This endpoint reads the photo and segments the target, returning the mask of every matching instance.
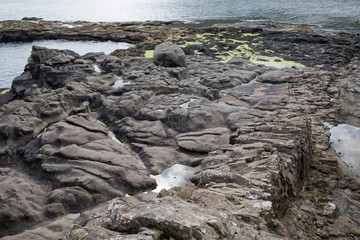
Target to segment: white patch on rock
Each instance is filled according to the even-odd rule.
[[[247,198],[251,200],[257,200],[261,198],[259,195],[253,194],[247,194],[246,197]]]
[[[94,65],[95,72],[100,73],[101,73],[101,69],[96,65]]]
[[[120,88],[126,85],[128,85],[132,83],[130,82],[125,82],[125,81],[121,79],[117,81],[116,81],[112,87],[115,88]]]
[[[182,186],[186,184],[193,184],[189,179],[201,168],[199,167],[195,168],[179,164],[174,164],[173,166],[164,170],[161,174],[157,175],[149,175],[156,180],[158,186],[157,187],[153,192],[159,192],[163,189],[169,189],[176,186]]]
[[[108,134],[108,136],[112,138],[112,140],[121,145],[123,145],[123,143],[117,139],[117,138],[113,132],[109,131]]]
[[[189,108],[190,103],[194,102],[196,99],[194,98],[190,98],[189,101],[182,104],[179,106],[185,109]]]
[[[328,204],[324,206],[324,210],[323,215],[328,216],[333,215],[336,209],[337,208],[335,204],[331,202],[328,203]]]
[[[117,199],[113,199],[110,203],[107,210],[109,211],[113,211],[119,208],[119,205],[115,203],[115,200]]]
[[[75,26],[68,24],[62,24],[63,27],[72,28],[76,27]]]
[[[80,213],[69,213],[71,214],[67,214],[66,218],[72,220],[74,220],[80,217]]]
[[[264,202],[259,202],[254,204],[253,207],[263,209],[270,210],[272,206],[272,202],[270,201],[262,201]]]

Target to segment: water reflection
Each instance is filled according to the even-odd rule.
[[[183,186],[186,184],[191,184],[193,183],[189,180],[199,169],[200,171],[200,166],[195,168],[179,164],[175,164],[171,167],[166,169],[159,175],[151,175],[151,177],[155,179],[158,185],[154,192],[159,192],[163,189],[169,189],[176,186]]]
[[[355,174],[360,175],[360,128],[345,124],[341,124],[337,126],[334,126],[330,124],[326,123],[325,126],[329,126],[331,135],[330,140],[335,150],[340,154],[340,158],[344,161]]]

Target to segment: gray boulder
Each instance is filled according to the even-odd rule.
[[[155,64],[158,65],[166,67],[186,67],[186,63],[185,54],[182,49],[178,46],[174,44],[169,42],[166,42],[156,46],[154,53],[153,58]]]

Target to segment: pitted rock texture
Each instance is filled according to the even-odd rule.
[[[345,55],[331,73],[320,68],[290,68],[278,69],[250,62],[246,59],[235,58],[227,63],[216,61],[207,56],[186,56],[186,67],[167,67],[155,65],[152,59],[137,57],[113,57],[98,53],[91,53],[81,56],[69,51],[51,50],[35,46],[24,74],[15,80],[10,94],[12,101],[7,101],[0,107],[0,180],[3,184],[0,193],[0,236],[6,239],[138,239],[343,239],[349,236],[358,237],[358,219],[360,212],[357,204],[360,188],[359,179],[347,172],[329,143],[324,121],[358,120],[355,105],[357,97],[356,82],[358,59],[346,54],[353,48],[351,44],[345,44],[343,53]],[[176,163],[199,167],[190,184],[154,193],[156,182],[150,174],[156,175]],[[335,35],[327,42],[313,36],[314,45],[340,43],[344,37]],[[272,35],[265,32],[274,42],[281,33],[276,32]],[[339,69],[350,58],[351,65]],[[298,58],[301,54],[297,48],[294,53]],[[295,36],[285,32],[284,36]],[[95,65],[101,70],[95,71]]]

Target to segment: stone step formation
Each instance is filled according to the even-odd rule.
[[[355,125],[360,123],[358,108],[359,89],[358,73],[360,68],[357,42],[347,34],[312,34],[313,43],[307,41],[309,35],[300,28],[284,31],[277,28],[264,34],[279,46],[290,35],[304,40],[286,46],[297,52],[292,60],[304,59],[301,64],[288,68],[275,68],[276,64],[266,65],[251,60],[251,56],[241,55],[225,62],[211,54],[186,54],[191,43],[181,47],[168,43],[157,47],[154,52],[154,59],[141,56],[126,56],[126,51],[111,57],[102,53],[91,53],[81,56],[71,51],[55,50],[34,46],[24,73],[13,81],[12,89],[1,94],[0,125],[1,140],[0,165],[0,238],[5,239],[260,239],[346,239],[359,237],[360,195],[359,177],[350,172],[330,145],[328,132],[324,122],[347,122]],[[157,193],[151,191],[158,185],[152,175],[157,175],[174,164],[200,167],[191,178],[191,184],[165,189]],[[200,29],[203,38],[219,32],[226,34],[242,32],[233,42],[241,43],[249,29],[227,29]],[[322,44],[325,49],[332,49],[333,59],[303,51],[305,44]],[[311,65],[323,62],[325,67]],[[261,32],[257,26],[252,32]],[[127,52],[132,55],[134,48]]]

